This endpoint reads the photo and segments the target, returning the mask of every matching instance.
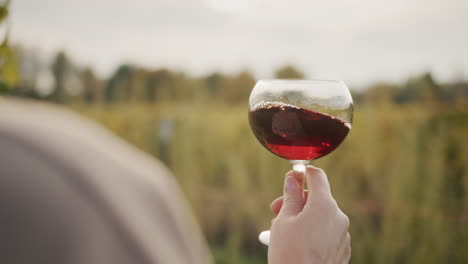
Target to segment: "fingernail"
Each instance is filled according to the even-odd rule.
[[[289,176],[286,178],[286,182],[285,187],[286,191],[291,192],[297,191],[298,187],[298,183],[297,182],[293,176]]]

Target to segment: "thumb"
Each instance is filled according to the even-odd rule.
[[[288,216],[294,216],[301,212],[303,208],[304,204],[302,192],[302,189],[299,183],[289,172],[286,177],[284,187],[283,204],[281,209],[279,213],[279,216],[283,215]]]
[[[306,179],[308,189],[308,193],[309,193],[307,202],[313,203],[315,199],[316,200],[327,199],[332,199],[330,187],[327,176],[323,170],[309,165],[307,168]]]

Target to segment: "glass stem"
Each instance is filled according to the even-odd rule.
[[[292,160],[290,161],[292,164],[294,172],[295,171],[300,173],[305,174],[307,163],[308,165],[309,161],[303,160]]]
[[[304,189],[306,181],[305,178],[306,167],[309,163],[311,161],[305,160],[292,160],[290,161],[291,163],[294,171],[299,173],[302,176],[301,183],[302,186]]]

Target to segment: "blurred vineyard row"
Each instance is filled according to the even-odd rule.
[[[327,170],[335,198],[352,221],[351,232],[353,239],[353,263],[468,263],[468,140],[468,109],[424,104],[396,105],[389,101],[380,101],[378,105],[362,105],[357,108],[353,128],[348,138],[337,151],[313,163]],[[96,120],[141,149],[160,158],[172,169],[188,197],[208,239],[217,254],[218,263],[245,263],[245,257],[251,256],[251,263],[265,263],[265,248],[256,241],[258,232],[269,227],[270,220],[273,216],[268,207],[273,198],[281,194],[283,175],[290,167],[289,163],[271,154],[260,146],[251,134],[248,124],[245,106],[227,106],[223,104],[171,104],[154,105],[128,104],[86,106],[79,104],[73,106],[77,111]]]

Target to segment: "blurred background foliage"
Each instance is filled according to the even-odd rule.
[[[273,155],[261,147],[251,133],[247,118],[247,104],[249,93],[256,80],[255,76],[247,70],[232,74],[216,73],[196,77],[165,68],[150,69],[133,65],[120,65],[108,79],[99,79],[90,67],[77,66],[64,51],[58,52],[50,65],[39,63],[35,52],[16,47],[22,79],[9,91],[10,95],[60,103],[99,122],[129,142],[165,162],[173,171],[189,200],[219,263],[266,263],[266,249],[257,240],[258,232],[268,228],[273,216],[268,207],[269,203],[282,192],[283,173],[290,169],[289,163]],[[462,80],[439,84],[428,71],[401,83],[377,83],[360,91],[352,90],[356,105],[355,119],[351,133],[337,151],[313,163],[327,170],[335,198],[351,219],[351,232],[353,239],[353,263],[468,263],[468,140],[468,82]],[[277,78],[305,78],[300,70],[290,64],[274,71]]]
[[[248,263],[266,263],[266,248],[257,241],[259,231],[268,229],[273,216],[268,207],[271,201],[282,193],[283,174],[290,169],[290,164],[263,149],[250,132],[247,117],[247,103],[249,94],[257,79],[248,69],[232,74],[216,72],[203,76],[193,76],[166,68],[153,69],[129,64],[120,65],[109,78],[99,78],[90,67],[75,64],[65,51],[58,51],[50,64],[42,61],[38,50],[24,48],[18,45],[11,48],[6,37],[0,47],[0,90],[11,96],[54,102],[63,105],[99,122],[135,146],[160,159],[171,168],[188,198],[209,242],[217,262],[221,264]],[[468,82],[462,79],[440,84],[429,71],[410,78],[402,83],[376,83],[364,89],[352,90],[356,112],[352,130],[346,141],[333,154],[312,163],[327,170],[335,198],[351,220],[353,263],[468,263]],[[290,64],[273,71],[276,78],[307,78],[301,70]],[[4,21],[8,13],[8,2],[0,10],[0,21]]]
[[[5,92],[11,88],[18,80],[18,70],[17,59],[15,53],[12,48],[8,44],[8,29],[7,21],[9,13],[9,9],[10,1],[8,0],[0,4],[0,26],[6,28],[3,38],[0,43],[0,93]]]

